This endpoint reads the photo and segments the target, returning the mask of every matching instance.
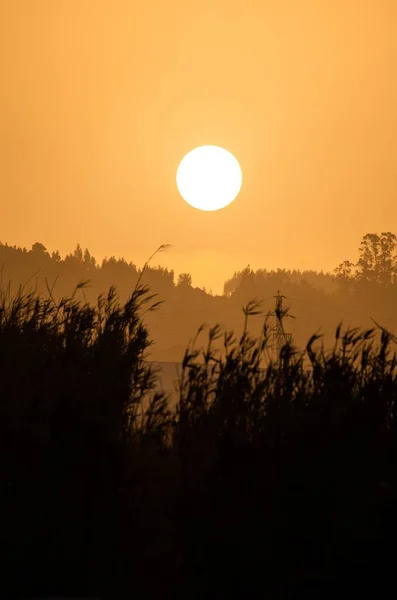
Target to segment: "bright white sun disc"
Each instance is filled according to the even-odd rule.
[[[177,168],[176,181],[179,192],[183,199],[194,208],[206,211],[214,211],[225,207],[235,199],[240,191],[242,183],[242,173],[239,163],[233,154],[221,147],[210,145],[195,148],[185,155]]]

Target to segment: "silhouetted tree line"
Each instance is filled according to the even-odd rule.
[[[278,363],[262,364],[271,333],[263,323],[257,338],[249,335],[249,320],[254,318],[254,303],[245,312],[246,325],[239,336],[213,326],[202,345],[197,337],[184,353],[180,397],[176,407],[171,407],[164,396],[155,392],[155,375],[145,361],[152,340],[144,321],[157,301],[139,280],[128,298],[120,303],[113,288],[93,304],[78,296],[81,288],[62,300],[23,291],[12,297],[5,287],[0,293],[0,422],[2,590],[5,597],[82,597],[119,598],[140,596],[170,598],[334,598],[336,594],[393,593],[394,579],[396,519],[396,412],[397,376],[394,337],[383,329],[353,330],[337,328],[332,349],[317,348],[317,336],[310,338],[303,353],[285,345]]]
[[[49,253],[43,244],[37,243],[29,250],[0,244],[0,259],[1,277],[4,285],[10,284],[10,293],[14,292],[22,285],[45,295],[50,290],[56,300],[69,295],[78,283],[87,282],[77,292],[78,297],[94,305],[99,294],[106,293],[110,286],[115,285],[122,303],[127,299],[139,278],[159,295],[164,304],[161,311],[147,314],[146,324],[154,341],[151,351],[151,359],[180,362],[191,335],[203,322],[218,322],[228,329],[238,330],[242,324],[241,307],[254,298],[263,299],[262,308],[263,313],[273,309],[275,292],[281,290],[297,319],[290,325],[296,344],[302,348],[313,331],[321,330],[327,343],[332,343],[335,322],[371,327],[371,317],[393,331],[397,330],[396,307],[397,296],[396,235],[388,233],[368,234],[362,240],[357,263],[345,261],[332,273],[278,269],[271,271],[263,269],[255,271],[248,266],[225,282],[223,296],[215,296],[193,286],[190,273],[182,273],[176,279],[174,271],[149,264],[141,268],[123,258],[107,257],[99,265],[89,251],[78,245],[74,251],[62,259],[59,252]],[[252,320],[250,330],[255,336],[260,332],[261,318]]]
[[[362,240],[359,251],[359,259],[356,264],[346,260],[335,269],[336,276],[342,281],[349,284],[356,282],[373,283],[385,286],[389,286],[397,283],[397,239],[396,235],[389,232],[385,232],[380,234],[366,234]]]

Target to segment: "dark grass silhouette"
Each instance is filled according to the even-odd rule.
[[[134,479],[134,471],[142,471],[139,494],[149,503],[152,492],[144,492],[148,476],[142,466],[150,455],[152,445],[162,444],[169,418],[164,397],[158,394],[149,395],[154,388],[154,374],[143,362],[149,343],[146,330],[137,313],[152,300],[145,287],[138,286],[124,306],[118,305],[113,288],[106,298],[100,297],[96,308],[81,304],[72,297],[56,303],[22,291],[11,301],[4,293],[0,299],[0,405],[3,538],[8,556],[8,576],[10,584],[40,595],[102,590],[110,581],[114,590],[122,579],[120,573],[131,561],[137,571],[142,551],[137,531],[142,524],[142,515],[136,527],[134,502],[139,504],[139,495],[132,494],[125,502],[125,491]],[[153,534],[145,533],[145,545],[149,544]]]
[[[139,284],[126,303],[120,305],[113,289],[94,306],[77,301],[76,296],[58,301],[21,290],[13,299],[3,291],[0,300],[0,440],[2,541],[5,552],[2,588],[17,597],[60,595],[111,597],[187,597],[286,598],[318,596],[386,589],[393,581],[395,519],[396,447],[395,401],[397,390],[397,375],[392,336],[383,330],[337,330],[333,349],[326,351],[314,335],[303,354],[285,345],[278,363],[265,364],[268,332],[265,326],[259,339],[249,337],[246,325],[240,339],[214,326],[203,349],[188,348],[184,357],[179,402],[173,410],[164,396],[155,392],[155,375],[145,361],[151,343],[141,315],[157,303],[147,288]],[[213,348],[223,334],[225,351],[219,355]]]

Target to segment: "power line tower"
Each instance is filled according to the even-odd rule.
[[[282,347],[288,343],[290,343],[292,339],[292,334],[285,332],[283,324],[283,320],[286,318],[290,318],[295,319],[296,317],[289,314],[289,307],[283,308],[283,299],[287,297],[284,297],[279,290],[275,296],[276,304],[274,311],[266,313],[266,318],[271,317],[275,317],[276,323],[272,330],[274,331],[273,336],[273,341],[272,348],[277,352],[277,358],[279,358]]]

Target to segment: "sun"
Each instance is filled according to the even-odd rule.
[[[212,145],[206,145],[195,148],[185,155],[178,167],[176,177],[177,187],[182,198],[193,207],[205,211],[215,211],[223,208],[230,204],[239,194],[242,183],[242,173],[239,163],[233,154],[223,148]]]

